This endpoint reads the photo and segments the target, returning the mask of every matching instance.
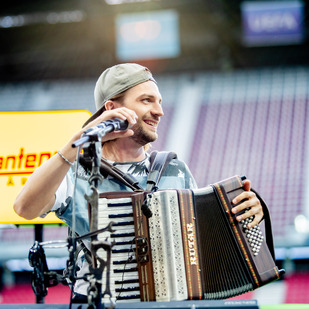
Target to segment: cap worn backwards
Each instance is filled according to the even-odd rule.
[[[107,69],[101,74],[96,83],[94,91],[94,95],[96,108],[96,113],[91,116],[84,125],[84,126],[99,116],[103,111],[105,104],[108,100],[125,91],[139,84],[150,80],[155,81],[149,69],[145,67],[138,64],[132,63],[125,63],[113,66]]]

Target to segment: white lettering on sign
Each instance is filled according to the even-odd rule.
[[[294,15],[290,13],[286,12],[278,12],[274,13],[266,12],[260,15],[256,14],[252,15],[248,19],[248,24],[251,31],[256,32],[272,32],[286,30],[292,30],[298,28],[298,23]]]

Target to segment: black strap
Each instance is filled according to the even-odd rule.
[[[153,191],[157,186],[161,177],[171,160],[177,158],[177,157],[176,153],[172,152],[160,151],[162,152],[155,151],[151,153],[150,158],[150,171],[147,178],[147,186],[146,191]]]
[[[137,190],[144,190],[138,185],[138,181],[132,176],[121,171],[121,170],[107,162],[105,159],[101,158],[100,172],[105,178],[109,175],[119,180],[134,191]],[[81,153],[80,160],[80,164],[85,168],[90,171],[91,169],[91,162],[87,161]]]
[[[160,179],[163,173],[171,160],[177,158],[176,153],[172,152],[160,151],[162,152],[154,151],[150,155],[150,170],[147,179],[147,186],[146,190],[151,191],[157,186]],[[109,175],[119,180],[134,191],[137,190],[143,190],[143,188],[139,186],[138,182],[132,175],[124,173],[119,169],[106,161],[105,159],[101,158],[101,162],[100,171],[103,176],[106,177]],[[89,162],[81,155],[80,158],[80,163],[85,169],[91,170],[91,163]]]
[[[171,160],[177,158],[176,153],[163,151],[159,152],[154,150],[150,155],[150,169],[149,173],[147,177],[147,186],[146,191],[150,191],[154,190],[157,186],[162,175]],[[133,190],[143,190],[143,188],[139,186],[138,182],[134,178],[134,177],[129,174],[124,173],[113,165],[109,164],[106,160],[102,158],[101,161],[101,169],[103,169],[105,173],[109,174],[114,177],[121,181],[128,186]]]
[[[139,186],[138,182],[132,175],[122,172],[121,170],[107,162],[105,159],[101,158],[101,166],[100,168],[104,174],[108,174],[119,180],[127,186],[131,188],[133,191],[138,190],[143,190],[143,188]]]

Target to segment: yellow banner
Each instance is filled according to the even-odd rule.
[[[83,124],[91,115],[88,111],[41,111],[37,112],[0,112],[0,186],[1,190],[0,205],[0,224],[15,224],[58,223],[62,222],[52,213],[43,218],[38,218],[31,220],[26,220],[17,215],[13,209],[14,200],[33,171],[58,151],[72,136],[76,132],[81,128]]]

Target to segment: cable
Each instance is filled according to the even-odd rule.
[[[72,249],[73,251],[71,255],[72,259],[72,266],[71,273],[72,271],[71,278],[75,278],[75,256],[74,252],[76,248],[76,241],[75,237],[76,225],[76,218],[75,211],[76,207],[75,203],[76,195],[77,182],[77,178],[79,163],[80,154],[82,145],[80,145],[77,152],[76,159],[75,173],[74,180],[74,186],[72,200],[72,229],[71,227],[72,233],[72,241],[71,245],[73,246]],[[71,287],[70,300],[69,309],[73,308],[72,307],[74,285],[75,280],[71,280],[71,284],[70,282]]]

